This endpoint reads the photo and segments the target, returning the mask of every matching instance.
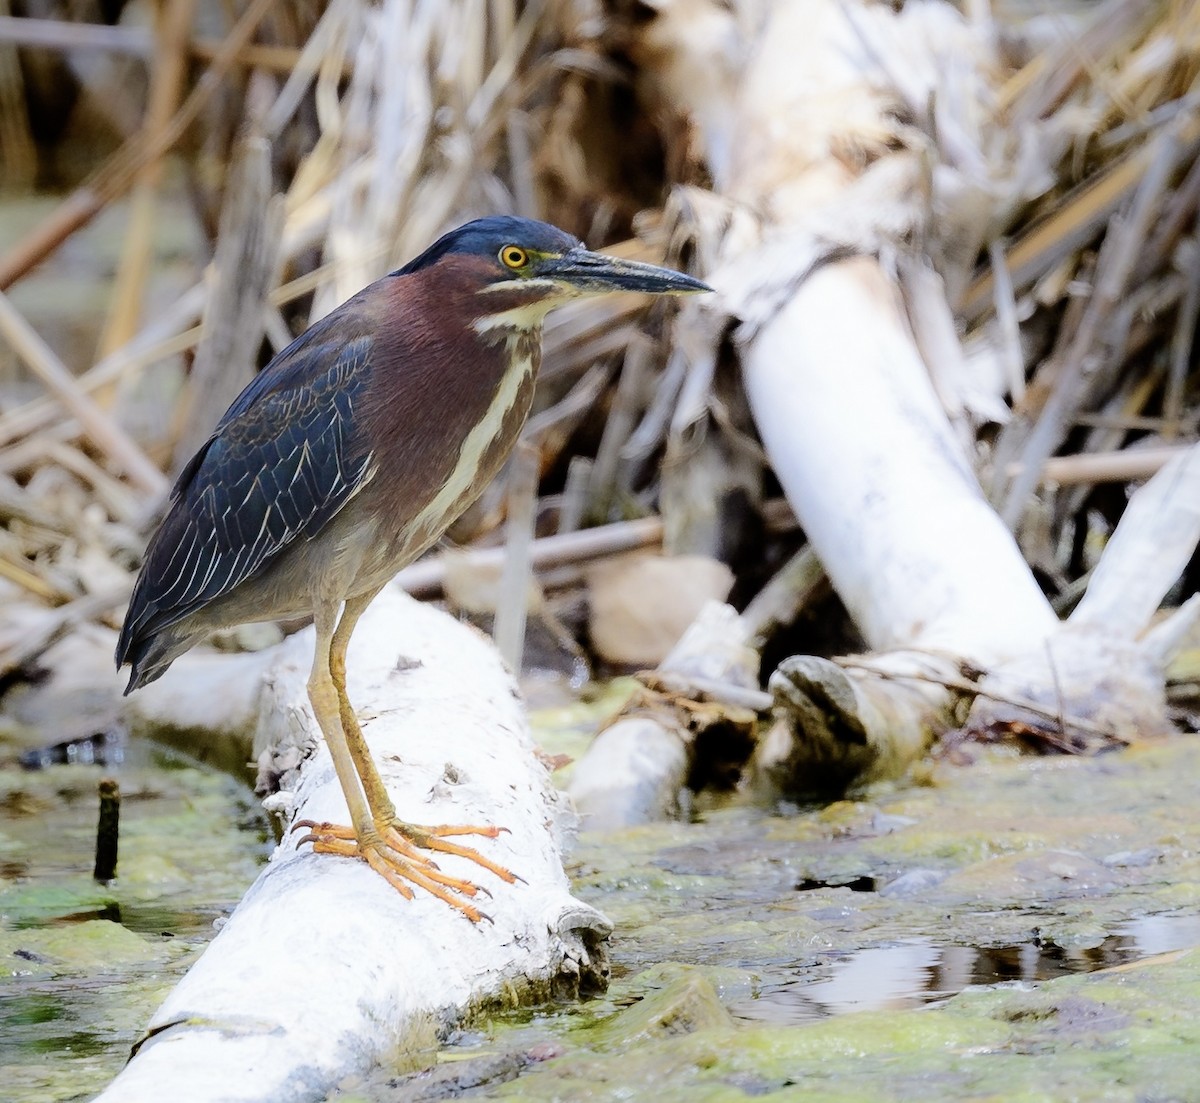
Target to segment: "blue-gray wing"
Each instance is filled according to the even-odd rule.
[[[135,645],[261,573],[294,540],[314,537],[362,486],[369,473],[371,455],[355,425],[355,405],[364,395],[372,346],[369,335],[347,340],[341,326],[316,326],[285,350],[245,389],[220,422],[212,437],[183,470],[173,491],[171,508],[151,543],[128,610],[117,651],[118,663],[126,661]]]

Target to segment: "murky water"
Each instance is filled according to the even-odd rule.
[[[840,1077],[886,1077],[845,1098],[890,1100],[886,1045],[914,1046],[912,1089],[938,1055],[994,1046],[993,1027],[976,1018],[959,1030],[963,1001],[1047,998],[1051,1010],[997,1012],[1003,1022],[1053,1022],[1057,987],[1200,945],[1200,826],[1189,813],[1200,742],[1181,740],[1167,747],[1091,761],[1003,762],[950,771],[933,786],[884,786],[868,800],[846,801],[782,816],[742,807],[713,811],[694,823],[659,824],[580,842],[571,869],[577,892],[615,919],[612,989],[586,1004],[543,1008],[468,1026],[445,1045],[437,1070],[455,1069],[440,1088],[382,1068],[342,1098],[387,1103],[466,1092],[481,1098],[603,1100],[640,1097],[624,1077],[644,1078],[685,1059],[678,1092],[711,1067],[687,1039],[719,1038],[714,1051],[732,1064],[715,1099],[732,1084],[756,1093],[797,1079],[772,1064],[780,1047],[814,1047],[836,1023],[852,1023],[853,1048],[884,1047],[879,1062],[845,1066]],[[136,745],[104,766],[64,762],[40,770],[0,769],[0,1083],[13,1103],[88,1098],[120,1068],[147,1018],[254,877],[270,846],[264,824],[243,784],[170,754]],[[107,772],[119,777],[124,795],[119,880],[105,888],[90,879],[96,823],[96,781]],[[1074,1024],[1163,1022],[1187,1012],[1190,989],[1145,997],[1151,1011],[1100,1013],[1074,995]],[[1168,1073],[1182,1067],[1173,1055],[1190,1028],[1174,1025],[1155,1044]],[[1031,1042],[1049,1061],[1083,1058],[1051,1033]],[[954,1018],[954,1044],[921,1041],[942,1013]],[[1102,1076],[1098,1062],[1070,1076]],[[1170,965],[1137,976],[1174,976]]]
[[[230,912],[270,850],[265,820],[244,784],[170,752],[137,742],[107,749],[103,756],[64,750],[37,757],[43,768],[21,769],[14,754],[0,770],[0,1098],[13,1103],[90,1098],[119,1070],[150,1013],[212,936],[214,920]],[[117,880],[102,886],[91,879],[98,812],[97,782],[105,775],[118,779],[123,794]]]
[[[576,890],[617,922],[611,991],[587,1004],[506,1016],[460,1033],[432,1071],[399,1075],[383,1070],[331,1099],[380,1103],[453,1097],[594,1103],[644,1098],[651,1084],[657,1103],[719,1101],[779,1093],[781,1099],[876,1103],[927,1098],[1165,1100],[1193,1099],[1200,1048],[1200,951],[1200,886],[1200,823],[1192,812],[1194,779],[1200,772],[1200,741],[1184,740],[1093,760],[995,760],[936,772],[925,786],[883,786],[866,798],[776,817],[747,809],[718,810],[691,824],[662,824],[580,842],[572,868]]]
[[[939,944],[930,939],[915,939],[888,946],[877,946],[844,955],[831,955],[831,962],[820,970],[824,978],[815,980],[810,966],[798,970],[796,978],[768,985],[751,998],[732,1001],[726,1005],[735,1018],[780,1023],[805,1023],[832,1015],[863,1011],[913,1008],[933,1003],[971,988],[1001,984],[1032,984],[1064,976],[1109,968],[1167,952],[1200,946],[1200,916],[1190,913],[1148,916],[1119,923],[1116,932],[1094,947],[1065,949],[1052,943],[1036,942],[996,947]]]

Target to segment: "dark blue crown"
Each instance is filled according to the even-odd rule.
[[[563,254],[579,247],[581,243],[565,232],[547,223],[513,216],[492,216],[469,222],[445,234],[418,256],[396,271],[393,275],[405,275],[430,266],[449,254],[466,254],[493,257],[506,245],[516,245],[536,253]]]

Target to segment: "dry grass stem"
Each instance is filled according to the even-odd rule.
[[[158,13],[148,103],[140,141],[159,152],[145,161],[136,172],[128,222],[117,272],[108,322],[100,342],[99,355],[104,356],[131,339],[137,330],[151,266],[157,217],[157,195],[163,174],[162,156],[170,146],[162,140],[177,109],[183,91],[187,60],[187,43],[194,16],[196,0],[169,0]]]
[[[956,60],[927,74],[928,59],[880,37],[884,5],[850,3],[846,49],[876,74],[811,105],[812,143],[789,124],[788,74],[759,69],[743,89],[728,42],[753,46],[759,5],[693,0],[680,24],[692,47],[710,34],[703,86],[673,70],[672,3],[643,4],[636,19],[614,0],[253,0],[224,7],[224,33],[191,24],[195,0],[168,0],[153,34],[140,28],[12,18],[0,0],[0,107],[30,93],[15,80],[9,43],[143,58],[151,81],[141,129],[0,258],[0,290],[12,284],[108,205],[133,193],[118,287],[98,362],[75,374],[0,294],[0,333],[47,389],[0,414],[0,513],[10,520],[1,569],[37,601],[59,602],[106,587],[86,563],[101,554],[121,572],[133,568],[148,507],[250,373],[305,326],[466,218],[506,210],[554,221],[617,255],[686,266],[725,288],[752,286],[743,306],[766,317],[795,288],[771,286],[771,257],[792,259],[799,240],[774,234],[785,213],[806,210],[824,243],[811,256],[817,270],[842,246],[901,274],[909,322],[959,439],[1038,570],[1071,593],[1124,506],[1099,484],[1145,480],[1200,433],[1195,344],[1200,307],[1200,7],[1164,0],[1117,0],[1032,21],[1016,6],[970,2],[962,19],[946,5],[903,5],[899,18],[925,18],[954,40],[936,55]],[[550,316],[538,396],[525,436],[539,455],[522,488],[508,487],[510,525],[538,516],[560,532],[528,543],[529,571],[577,585],[579,561],[662,544],[665,522],[670,549],[728,556],[759,645],[825,592],[788,506],[762,500],[779,489],[747,408],[735,347],[697,311],[672,329],[669,314],[626,296],[576,303]],[[209,228],[219,212],[212,269],[157,315],[139,320],[153,249],[163,156],[185,159]],[[729,161],[731,99],[755,96],[780,124],[758,156]],[[871,227],[844,226],[827,217],[847,188],[874,200]],[[403,573],[423,595],[441,589],[436,555]],[[21,138],[2,109],[7,172],[20,174]],[[493,541],[505,491],[495,487],[480,512]],[[767,262],[748,273],[732,259],[760,249]],[[641,520],[580,530],[580,524],[639,514]],[[127,426],[151,422],[143,444]],[[153,401],[176,412],[145,415]]]
[[[276,0],[252,0],[198,83],[173,117],[147,141],[140,135],[128,140],[114,156],[85,183],[78,188],[43,222],[38,225],[0,258],[0,291],[6,290],[20,277],[60,246],[65,239],[96,216],[107,204],[127,191],[145,165],[154,161],[179,140],[217,91],[241,48],[246,45],[260,23]]]
[[[115,421],[80,390],[73,376],[44,341],[12,305],[8,297],[0,291],[0,331],[29,367],[79,421],[92,442],[103,452],[109,455],[117,466],[141,489],[153,495],[165,492],[167,480],[158,467],[149,461],[141,449]]]
[[[494,637],[500,653],[511,671],[520,672],[524,649],[525,633],[533,569],[532,548],[541,458],[539,450],[527,442],[519,442],[512,456],[508,484],[506,537],[504,563],[500,581],[500,597],[496,610]]]

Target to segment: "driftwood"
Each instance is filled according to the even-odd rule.
[[[665,100],[688,113],[726,212],[709,200],[681,201],[682,235],[718,262],[706,274],[720,298],[689,305],[677,324],[677,347],[712,363],[718,349],[695,349],[695,334],[732,335],[756,426],[797,517],[873,654],[845,663],[793,658],[775,676],[777,730],[760,748],[759,772],[801,790],[834,765],[847,777],[896,773],[950,724],[962,684],[978,684],[977,673],[1021,670],[1019,678],[1002,683],[1019,699],[1056,702],[1059,724],[1095,734],[1096,698],[1121,703],[1140,731],[1165,727],[1161,670],[1122,662],[1095,617],[1062,630],[1011,532],[986,499],[974,471],[972,416],[1004,409],[969,380],[950,305],[987,233],[989,201],[996,220],[1039,186],[1028,160],[995,158],[977,128],[989,109],[983,75],[994,63],[993,42],[946,4],[888,7],[855,2],[716,5],[688,0],[660,0],[639,33]],[[1145,162],[1155,169],[1132,195],[1133,213],[1112,232],[1113,265],[1104,270],[1054,400],[1067,411],[1076,409],[1101,318],[1134,269],[1128,243],[1146,229],[1146,212],[1194,141],[1194,128],[1183,112]],[[1143,559],[1157,604],[1187,559],[1172,554],[1153,568]],[[1049,449],[1025,449],[1015,487],[1032,490]],[[896,125],[896,104],[932,136],[925,140]],[[945,280],[908,242],[917,238]],[[759,218],[758,234],[744,228],[749,210]],[[1010,487],[1006,517],[1016,520]],[[1063,136],[1045,134],[1048,150]]]
[[[746,631],[733,608],[711,601],[654,673],[640,676],[644,687],[612,723],[603,729],[576,764],[569,792],[587,830],[601,831],[659,819],[679,812],[679,796],[689,776],[695,739],[704,730],[722,724],[748,733],[759,710],[768,703],[757,689],[757,655],[745,646]]]
[[[988,671],[967,722],[967,730],[984,734],[1016,727],[1066,742],[1066,749],[1095,742],[1126,742],[1171,731],[1166,715],[1165,681],[1167,668],[1200,615],[1200,600],[1194,595],[1169,617],[1151,626],[1160,603],[1180,576],[1200,539],[1200,446],[1194,446],[1172,460],[1133,496],[1093,574],[1083,598],[1069,618],[1046,642],[1040,654],[1032,650]]]
[[[181,1101],[244,1100],[278,1101],[321,1098],[345,1077],[413,1049],[473,1011],[594,990],[605,983],[605,939],[611,927],[597,911],[571,897],[560,854],[574,818],[535,753],[514,684],[489,644],[472,629],[391,589],[377,600],[356,631],[349,655],[350,692],[400,815],[414,822],[496,823],[509,831],[495,840],[478,840],[488,856],[520,873],[523,881],[507,886],[450,855],[441,862],[444,871],[474,879],[491,895],[480,904],[492,920],[475,925],[426,894],[407,901],[360,862],[314,855],[291,834],[198,962],[155,1013],[129,1065],[99,1098],[104,1101],[160,1100],[166,1083]],[[291,781],[317,737],[305,693],[312,641],[306,631],[279,645],[261,696],[259,736],[265,773]],[[324,746],[299,768],[295,788],[270,797],[267,805],[291,818],[346,821],[345,805]]]
[[[232,219],[222,231],[215,274],[80,378],[53,369],[10,308],[4,324],[53,392],[0,418],[1,465],[40,506],[45,472],[68,475],[109,514],[97,546],[126,568],[135,560],[140,506],[115,473],[156,496],[163,477],[92,394],[202,340],[192,386],[206,389],[206,367],[251,357],[261,323],[276,346],[289,336],[280,308],[312,292],[314,317],[460,217],[500,207],[569,220],[582,232],[604,233],[600,209],[627,207],[632,194],[593,195],[599,151],[587,82],[606,79],[604,22],[639,66],[638,91],[654,88],[687,125],[661,131],[670,166],[702,163],[715,191],[679,190],[669,216],[643,215],[626,253],[672,245],[723,290],[718,303],[692,303],[665,345],[639,339],[635,307],[616,299],[559,311],[548,326],[539,412],[529,425],[545,471],[569,466],[555,537],[532,542],[533,564],[574,562],[612,540],[736,558],[740,510],[759,515],[768,465],[787,491],[811,544],[737,628],[756,645],[819,589],[818,558],[872,650],[868,656],[786,659],[772,682],[777,720],[757,759],[758,776],[789,786],[811,761],[848,778],[896,772],[979,693],[972,731],[1047,723],[1096,737],[1114,734],[1093,710],[1093,697],[1132,694],[1139,731],[1159,728],[1161,633],[1147,674],[1102,624],[1091,592],[1066,632],[1026,566],[1032,555],[1030,488],[1059,527],[1098,479],[1145,478],[1194,435],[1195,415],[1181,408],[1200,295],[1189,232],[1200,191],[1194,39],[1178,6],[1111,2],[1092,12],[1062,16],[1078,34],[1059,37],[938,2],[893,7],[861,1],[655,0],[625,29],[619,4],[583,24],[571,3],[556,13],[572,49],[568,66],[542,9],[499,0],[482,21],[469,3],[447,3],[444,20],[401,4],[330,0],[260,120],[264,141],[276,143],[286,220],[275,244],[291,281],[266,293],[269,272],[238,272]],[[248,7],[179,111],[148,126],[49,223],[0,264],[0,286],[134,181],[176,141],[231,66],[243,64],[263,2]],[[71,604],[7,657],[16,666],[50,646],[101,590],[52,562],[80,531],[75,509],[50,511],[55,534],[26,519],[0,553],[0,572],[42,600]],[[1159,315],[1180,304],[1167,363],[1106,391]],[[610,416],[591,458],[563,455],[566,437],[608,395]],[[66,49],[84,33],[108,49],[150,50],[142,33],[93,28],[53,36]],[[1135,559],[1146,593],[1165,591],[1178,552]],[[1126,642],[1146,620],[1146,597],[1104,603]],[[132,704],[161,724],[185,698],[153,689]],[[1062,326],[1037,349],[1027,319],[1045,306],[1061,306]],[[1068,427],[1085,426],[1090,455],[1047,458]],[[663,516],[576,534],[580,522],[655,509]],[[430,559],[405,573],[426,594],[440,587],[440,564]],[[670,793],[689,759],[672,753],[652,792]],[[193,688],[221,675],[222,659],[195,656]],[[692,699],[660,670],[648,691]],[[1056,607],[1085,589],[1075,565]],[[7,20],[0,33],[45,34],[31,22]],[[1002,426],[998,445],[975,432],[988,419]],[[579,584],[574,566],[556,570],[553,585]],[[546,522],[554,513],[530,494],[521,500]],[[484,503],[490,524],[500,516],[498,487]],[[251,209],[267,203],[263,162]],[[1000,718],[996,701],[1036,709]],[[1131,424],[1152,434],[1123,451]],[[1063,167],[1077,146],[1083,181]],[[229,356],[233,333],[251,344]],[[302,159],[286,180],[288,152]]]

